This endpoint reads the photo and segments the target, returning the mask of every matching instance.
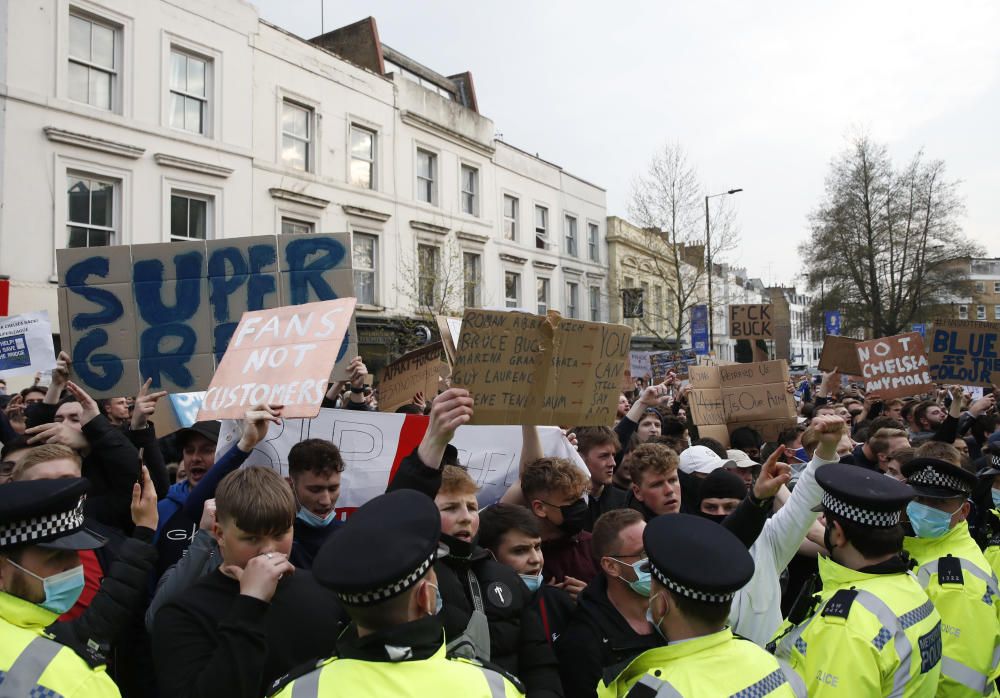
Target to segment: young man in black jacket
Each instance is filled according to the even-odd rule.
[[[299,507],[294,524],[293,545],[290,560],[298,569],[311,569],[313,561],[320,548],[330,535],[342,525],[336,517],[336,504],[340,493],[341,475],[346,466],[336,445],[324,439],[308,439],[293,445],[288,454],[289,481]]]
[[[415,489],[434,499],[442,518],[442,541],[449,549],[449,554],[434,564],[444,608],[440,612],[451,654],[485,659],[516,676],[525,684],[529,698],[552,698],[562,694],[555,657],[546,640],[540,617],[531,609],[527,591],[517,574],[511,568],[497,562],[489,552],[476,544],[479,523],[475,484],[464,470],[454,465],[441,465],[456,428],[471,419],[473,401],[467,390],[454,388],[439,395],[434,401],[427,431],[416,451],[402,461],[387,490]]]
[[[274,470],[252,467],[236,470],[225,477],[217,489],[215,533],[223,564],[160,609],[154,620],[153,647],[160,695],[175,698],[259,698],[277,678],[306,661],[331,654],[345,615],[336,595],[316,583],[309,571],[298,571],[288,562],[296,505],[289,486]]]

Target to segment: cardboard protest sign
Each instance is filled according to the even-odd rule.
[[[752,386],[779,383],[786,384],[790,377],[788,363],[783,360],[768,361],[745,364],[732,364],[719,367],[720,385],[728,387]]]
[[[165,389],[173,393],[205,390],[243,313],[354,296],[349,233],[300,236],[260,236],[144,245],[59,249],[57,253],[61,343],[71,357],[73,378],[96,398],[135,394],[146,378],[152,378],[152,390]],[[346,373],[346,367],[357,352],[354,325],[337,354],[339,373]]]
[[[544,317],[521,312],[468,309],[464,315],[451,386],[466,388],[473,394],[475,407],[473,424],[557,424],[581,426],[603,426],[612,424],[629,355],[630,330],[627,326],[567,319],[552,310]]]
[[[796,424],[796,408],[793,395],[788,393],[789,368],[785,360],[777,360],[744,364],[729,364],[718,366],[692,366],[690,370],[691,390],[688,397],[691,417],[702,436],[726,433],[726,443],[733,429],[743,426],[752,426],[762,432],[775,433]]]
[[[428,402],[436,396],[441,370],[441,363],[442,342],[437,342],[408,353],[385,367],[380,374],[378,399],[379,411],[394,412],[398,407],[411,403],[416,392],[422,392]]]
[[[721,384],[720,367],[712,365],[699,365],[690,367],[689,372],[689,379],[691,384],[694,389],[709,388],[721,388]]]
[[[861,375],[865,381],[865,389],[867,394],[876,394],[883,399],[919,394],[926,392],[934,387],[934,382],[931,377],[929,362],[924,350],[923,340],[919,333],[912,332],[895,336],[860,342],[856,346]]]
[[[43,310],[0,318],[0,377],[8,377],[50,370],[56,365],[51,326],[47,311]]]
[[[356,299],[346,298],[261,311],[246,312],[239,323],[206,393],[198,420],[241,418],[246,410],[258,403],[283,404],[286,418],[314,417],[318,413],[327,389],[327,382],[353,315]]]
[[[930,367],[930,374],[933,380],[947,383],[989,387],[993,384],[1000,385],[1000,322],[988,322],[956,320],[935,321],[928,356]]]
[[[692,389],[688,395],[688,406],[691,413],[691,417],[695,424],[702,425],[725,424],[726,419],[723,407],[723,400],[721,388]]]
[[[724,415],[727,424],[740,423],[751,421],[778,419],[792,419],[796,415],[794,396],[788,393],[786,383],[773,383],[769,384],[726,387],[721,388]]]
[[[315,419],[283,419],[280,425],[271,424],[267,435],[248,457],[245,466],[265,466],[287,476],[289,451],[297,442],[310,438],[325,438],[337,446],[345,463],[337,509],[338,517],[343,519],[370,499],[383,493],[400,462],[421,440],[429,421],[427,416],[323,408]],[[520,426],[487,426],[459,426],[451,443],[458,449],[458,460],[480,487],[477,496],[481,506],[493,504],[518,479],[522,435]],[[589,471],[575,448],[570,445],[558,427],[545,426],[538,429],[544,456],[567,458],[589,477]],[[225,420],[222,424],[217,449],[218,458],[239,439],[241,434],[241,422]]]
[[[738,304],[729,306],[729,337],[736,339],[773,339],[772,304]]]
[[[829,372],[837,368],[840,373],[847,375],[861,375],[861,369],[859,364],[856,346],[860,340],[848,337],[836,335],[826,335],[817,367],[822,371]]]

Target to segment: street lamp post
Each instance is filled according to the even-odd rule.
[[[708,275],[708,316],[709,352],[714,351],[714,313],[712,291],[712,259],[710,229],[709,199],[727,195],[731,195],[743,191],[742,188],[736,188],[727,191],[712,195],[705,195],[706,240],[707,269]]]

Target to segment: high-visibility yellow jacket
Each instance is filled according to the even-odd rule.
[[[515,698],[523,696],[522,692],[501,673],[466,659],[447,657],[444,644],[428,659],[393,662],[369,661],[333,657],[323,661],[313,670],[284,685],[276,695],[280,698],[332,698],[341,696],[355,698],[390,696],[394,698],[423,698],[427,696],[441,696],[447,698]]]
[[[947,697],[998,696],[994,681],[1000,673],[1000,597],[996,578],[990,565],[969,533],[967,523],[963,521],[938,538],[906,537],[903,547],[917,563],[916,576],[942,618],[942,675],[938,695]]]
[[[773,641],[777,658],[786,663],[804,680],[810,698],[836,696],[850,697],[891,696],[928,698],[935,695],[941,672],[941,618],[913,576],[906,572],[879,574],[861,572],[844,567],[826,557],[819,557],[819,570],[824,586],[814,613],[796,627],[786,622]]]
[[[608,685],[602,681],[598,687],[598,698],[618,698],[635,695],[697,698],[703,696],[766,696],[770,698],[784,698],[805,697],[804,686],[797,676],[786,674],[774,657],[750,641],[735,637],[727,628],[716,633],[648,650],[638,656]],[[789,677],[798,687],[794,689]]]
[[[44,628],[57,620],[57,615],[37,605],[0,591],[0,672],[3,678],[0,684],[0,694],[16,696],[60,696],[64,698],[120,698],[120,691],[106,673],[103,666],[93,669],[70,648],[55,642],[45,635]]]

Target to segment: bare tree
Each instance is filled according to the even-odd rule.
[[[435,315],[461,316],[464,307],[466,284],[478,284],[481,290],[482,279],[467,279],[462,250],[454,239],[449,236],[443,245],[417,243],[417,255],[414,261],[402,261],[398,268],[398,277],[395,288],[398,293],[412,300],[417,315],[426,321],[431,321]]]
[[[645,315],[640,323],[643,328],[663,340],[669,337],[679,346],[690,325],[690,309],[703,299],[703,287],[706,283],[704,188],[681,145],[667,145],[652,158],[645,173],[633,179],[628,206],[630,218],[644,230],[645,246],[648,251],[644,261],[662,282],[666,292],[664,307],[658,309],[646,298]],[[725,196],[713,201],[715,206],[711,214],[713,263],[720,261],[725,253],[734,249],[738,239],[733,211]],[[662,337],[658,329],[661,324],[666,328]]]
[[[943,160],[926,161],[920,150],[904,168],[896,170],[885,146],[863,135],[855,137],[847,150],[831,163],[824,199],[811,217],[812,232],[809,241],[799,245],[812,289],[819,290],[825,309],[842,309],[842,327],[846,335],[861,330],[875,337],[893,335],[909,329],[910,323],[933,318],[941,304],[965,292],[967,276],[953,260],[982,253],[979,246],[965,238],[957,221],[963,210],[957,182],[946,179]]]

